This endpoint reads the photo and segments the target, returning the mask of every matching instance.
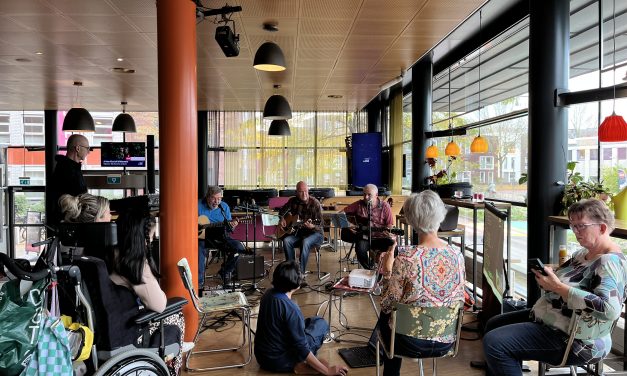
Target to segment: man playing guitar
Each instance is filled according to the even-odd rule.
[[[322,207],[319,201],[315,198],[309,196],[309,188],[305,182],[301,181],[296,184],[296,197],[292,197],[278,212],[281,217],[280,226],[283,228],[293,224],[288,224],[284,217],[289,213],[292,218],[297,218],[302,222],[298,231],[283,238],[283,247],[286,260],[295,260],[295,248],[300,246],[301,250],[300,257],[300,269],[304,275],[310,251],[314,247],[319,247],[322,243],[324,239],[322,226],[318,224],[322,222]]]
[[[204,216],[210,224],[223,222],[224,226],[211,227],[204,229],[204,239],[199,239],[198,243],[199,249],[198,251],[199,283],[201,289],[204,283],[205,263],[206,253],[208,248],[217,248],[226,251],[226,259],[222,265],[219,273],[223,280],[224,286],[226,286],[232,274],[235,270],[239,254],[245,251],[243,244],[236,240],[231,238],[229,234],[238,224],[237,220],[232,219],[230,208],[228,204],[222,201],[223,194],[222,189],[216,186],[208,186],[206,196],[198,201],[198,209],[199,221]]]
[[[347,215],[355,217],[357,227],[342,229],[342,240],[349,241],[355,243],[355,249],[358,260],[361,266],[366,269],[373,269],[373,264],[369,257],[368,250],[376,250],[377,252],[386,251],[393,244],[394,240],[388,231],[381,231],[381,229],[387,229],[392,228],[394,221],[390,205],[378,198],[378,187],[372,184],[367,184],[363,189],[363,198],[347,206],[343,210]],[[378,231],[371,231],[371,237],[369,240],[369,228]],[[370,224],[368,220],[370,216]]]

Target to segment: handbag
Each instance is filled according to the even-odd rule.
[[[18,375],[29,362],[36,347],[40,329],[40,325],[44,317],[43,310],[48,281],[43,279],[33,283],[29,291],[22,296],[19,288],[20,280],[12,280],[0,286],[0,374],[9,376]]]

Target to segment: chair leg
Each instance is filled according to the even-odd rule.
[[[419,374],[420,376],[424,376],[423,360],[422,359],[418,359],[419,367]]]
[[[437,375],[437,358],[432,358],[433,362],[433,366],[432,375],[435,376]]]
[[[545,376],[546,370],[546,364],[543,362],[538,362],[538,376]]]
[[[330,274],[326,272],[321,272],[320,267],[320,261],[321,257],[320,253],[321,251],[319,247],[316,251],[316,255],[317,269],[318,280],[322,281],[330,276]]]
[[[379,339],[377,339],[376,350],[376,376],[380,376],[380,344]],[[328,308],[331,309],[331,307]]]

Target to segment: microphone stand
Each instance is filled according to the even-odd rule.
[[[367,202],[368,216],[368,252],[371,252],[372,248],[372,200],[368,200]]]
[[[261,212],[261,209],[255,205],[250,205],[247,203],[243,206],[236,207],[239,209],[244,209],[247,217],[249,212],[252,214],[253,224],[253,248],[252,246],[253,254],[253,271],[252,286],[251,290],[261,293],[263,293],[263,290],[257,286],[256,267],[256,234],[257,214]],[[248,224],[246,224],[245,236],[246,238],[246,244],[248,247]]]

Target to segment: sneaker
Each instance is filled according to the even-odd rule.
[[[182,353],[186,353],[190,351],[190,350],[194,348],[195,344],[194,342],[183,342],[181,350]]]

